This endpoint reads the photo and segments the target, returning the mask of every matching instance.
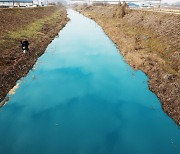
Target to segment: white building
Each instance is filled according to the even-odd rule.
[[[48,4],[48,0],[33,0],[33,5],[36,6],[44,6]]]
[[[47,1],[45,0],[0,0],[0,7],[31,7],[42,6],[47,5]]]

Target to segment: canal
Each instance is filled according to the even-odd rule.
[[[25,78],[18,81],[19,88],[16,89],[15,94],[10,94],[10,101],[2,108],[0,108],[0,154],[162,154],[180,154],[180,130],[173,120],[165,114],[161,107],[161,104],[156,95],[148,89],[148,77],[141,71],[137,71],[132,68],[126,63],[113,42],[106,36],[101,28],[95,22],[72,10],[68,10],[68,15],[71,20],[66,26],[48,47],[43,55],[39,59],[34,67]]]

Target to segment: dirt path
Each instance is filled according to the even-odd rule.
[[[135,10],[139,10],[153,12],[157,12],[162,13],[173,14],[180,15],[180,10],[178,9],[167,9],[161,8],[163,9],[158,9],[152,8],[154,9],[149,9],[145,8],[147,9],[138,8],[136,9],[135,7]]]
[[[0,103],[4,99],[6,95],[9,91],[11,89],[15,86],[17,80],[26,75],[33,66],[40,55],[42,55],[48,45],[58,33],[60,29],[64,27],[68,21],[65,7],[59,6],[51,6],[49,7],[28,8],[24,9],[19,8],[11,9],[1,9],[0,18]],[[19,41],[23,39],[28,39],[30,44],[29,51],[25,54],[23,53],[21,48],[19,47],[20,43]],[[0,106],[2,106],[3,101]]]

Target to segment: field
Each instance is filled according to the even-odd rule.
[[[66,13],[66,9],[62,6],[47,6],[49,7],[26,8],[1,9],[0,10],[0,101],[2,101],[8,92],[15,84],[17,80],[26,75],[41,54],[43,54],[47,46],[58,33],[60,29],[62,29],[66,24],[68,20]],[[30,44],[28,53],[24,54],[20,46],[20,41],[27,38]]]

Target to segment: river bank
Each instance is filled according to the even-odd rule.
[[[160,154],[180,154],[180,131],[178,126],[174,123],[172,119],[165,114],[157,97],[148,89],[147,76],[141,71],[135,71],[125,62],[123,58],[118,52],[119,51],[111,40],[107,36],[98,24],[74,10],[68,9],[68,16],[71,21],[67,23],[65,28],[62,29],[60,35],[53,40],[48,46],[44,54],[39,57],[34,69],[27,74],[9,93],[16,93],[13,95],[9,95],[9,100],[7,105],[0,109],[0,144],[0,150],[2,154],[100,154]]]
[[[26,75],[33,66],[37,60],[39,56],[41,56],[44,52],[49,43],[53,40],[55,36],[57,36],[60,30],[65,26],[68,21],[67,15],[66,8],[62,6],[49,6],[47,7],[28,8],[2,9],[0,11],[0,102],[5,98],[7,94],[15,85],[17,80]],[[28,39],[30,44],[28,52],[24,54],[19,46],[22,39]],[[0,105],[1,106],[6,102],[1,102]]]
[[[180,67],[179,69],[180,63],[179,59],[180,53],[180,44],[177,42],[180,42],[180,25],[179,27],[180,20],[180,16],[173,14],[167,14],[155,12],[151,12],[139,10],[128,10],[126,15],[122,19],[118,15],[118,6],[80,6],[75,9],[80,12],[86,16],[94,20],[102,27],[105,32],[112,40],[117,46],[120,50],[125,59],[130,65],[136,69],[139,69],[143,71],[148,75],[149,79],[149,88],[158,96],[162,103],[162,107],[167,114],[174,119],[176,123],[180,124],[180,99],[179,95],[180,91]]]

